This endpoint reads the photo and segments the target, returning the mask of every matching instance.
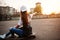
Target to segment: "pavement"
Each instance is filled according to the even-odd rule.
[[[33,31],[33,32],[37,33],[35,34],[36,36],[36,38],[31,40],[60,40],[60,18],[51,18],[49,19],[33,19],[31,23],[31,24]],[[3,34],[9,32],[9,28],[14,26],[17,25],[18,21],[19,20],[12,20],[14,21],[10,20],[12,21],[0,21],[0,34]]]

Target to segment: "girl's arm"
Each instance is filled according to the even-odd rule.
[[[20,20],[19,19],[17,26],[16,24],[16,28],[19,28],[22,24],[21,17]]]
[[[28,15],[30,15],[30,18],[32,18],[34,14],[35,16],[36,12]]]

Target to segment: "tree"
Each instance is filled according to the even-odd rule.
[[[41,13],[42,9],[41,11],[42,7],[41,9],[41,4],[40,3],[36,3],[36,7],[34,8],[34,12]]]

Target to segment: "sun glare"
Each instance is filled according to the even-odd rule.
[[[47,14],[48,15],[52,13],[53,12],[57,13],[60,12],[59,9],[60,11],[60,4],[59,6],[60,2],[59,0],[48,0],[50,1],[46,1],[42,2],[43,14]]]
[[[52,13],[50,12],[60,12],[60,0],[5,0],[6,4],[15,8],[19,11],[21,6],[24,5],[26,5],[29,12],[30,10],[30,8],[34,8],[35,6],[36,1],[37,2],[41,2],[42,9],[42,13],[45,14],[49,15],[50,14]]]

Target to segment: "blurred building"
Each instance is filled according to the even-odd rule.
[[[0,6],[0,11],[1,9],[0,13],[3,14],[14,14],[17,10],[15,8],[7,6]]]
[[[38,2],[37,1],[36,6],[40,6],[41,4],[42,3]]]
[[[32,8],[30,9],[31,13],[37,12],[36,13],[33,17],[34,18],[42,18],[43,17],[42,10],[41,3],[39,2],[37,2],[35,8]]]
[[[34,13],[34,8],[30,8],[30,13]]]
[[[42,3],[38,2],[37,1],[36,6],[34,9],[34,12],[37,12],[38,15],[41,15],[42,13],[42,9],[41,4]]]
[[[60,18],[60,13],[50,13],[52,14],[48,15],[48,18]]]
[[[11,17],[15,12],[16,14],[17,10],[15,8],[7,6],[0,6],[0,15],[2,15],[0,18],[2,20],[12,19],[11,18]]]
[[[56,14],[56,17],[59,18],[60,18],[60,13]]]

